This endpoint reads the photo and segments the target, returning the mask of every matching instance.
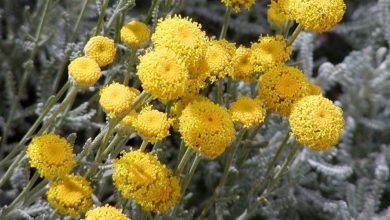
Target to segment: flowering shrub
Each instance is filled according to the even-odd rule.
[[[135,0],[61,1],[46,0],[26,3],[7,0],[0,2],[0,64],[4,70],[0,77],[5,102],[0,102],[0,124],[2,129],[0,151],[0,219],[271,219],[390,219],[390,203],[385,195],[390,193],[388,180],[389,140],[385,132],[389,130],[390,103],[387,50],[383,41],[389,41],[390,0],[379,0],[378,4],[369,2],[363,6],[357,1],[331,0],[280,0],[260,1],[250,0],[188,1],[156,0],[135,2]],[[371,41],[351,38],[365,33],[359,12],[370,6],[380,11],[380,19],[371,21],[375,27]],[[328,56],[325,46],[333,34],[344,40]],[[335,66],[325,60],[340,56],[343,42],[360,51],[341,55]],[[361,47],[362,42],[370,42],[368,46]],[[371,18],[378,12],[371,9]],[[349,23],[341,22],[344,16]]]

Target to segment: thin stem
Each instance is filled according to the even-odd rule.
[[[180,176],[183,170],[187,164],[193,152],[193,150],[192,149],[188,147],[180,161],[178,166],[176,170],[175,169],[175,174],[176,176]]]
[[[0,180],[0,187],[4,185],[9,178],[10,178],[13,173],[14,169],[18,166],[19,162],[22,160],[25,155],[25,153],[24,151],[18,155],[15,159],[14,161],[7,170]]]
[[[230,147],[226,162],[224,168],[223,173],[217,186],[212,196],[211,196],[206,204],[205,208],[202,210],[200,218],[204,218],[207,215],[208,211],[217,198],[222,188],[225,184],[228,176],[229,174],[229,167],[230,169],[232,163],[237,149],[240,144],[243,137],[246,132],[246,129],[241,129],[237,136],[235,140]]]
[[[52,124],[55,120],[58,114],[60,113],[67,107],[71,104],[72,104],[77,94],[78,90],[79,89],[75,86],[72,86],[66,97],[64,99],[60,105],[53,113],[47,121],[46,121],[38,132],[38,134],[41,134],[46,131],[47,128],[52,125]]]
[[[123,83],[124,85],[128,85],[131,73],[131,71],[136,59],[137,48],[132,48],[130,52],[130,57],[128,63],[127,70],[124,75],[124,79]]]
[[[142,152],[144,152],[148,144],[149,143],[147,139],[143,140],[139,150]]]
[[[2,138],[1,142],[0,149],[6,144],[8,138],[8,134],[9,128],[12,122],[16,109],[16,107],[19,102],[25,87],[30,75],[33,68],[34,67],[26,67],[23,74],[21,82],[18,87],[18,91],[16,96],[11,105],[10,111],[8,115],[8,118],[3,130]],[[33,48],[29,58],[29,59],[32,63],[37,53],[39,45],[39,43],[42,33],[45,21],[46,21],[48,11],[51,0],[46,0],[43,11],[43,13],[40,19],[39,25],[37,30]]]
[[[290,136],[289,131],[279,146],[275,154],[275,155],[272,160],[268,165],[267,169],[264,175],[264,178],[267,178],[273,168],[274,167],[282,152],[285,148],[287,146],[287,142],[288,142]]]
[[[0,218],[2,217],[6,217],[9,213],[9,212],[13,210],[18,203],[22,201],[32,187],[35,183],[36,181],[39,177],[39,173],[37,172],[35,172],[33,176],[30,180],[27,185],[19,195],[15,198],[11,204],[4,209],[0,216]]]
[[[222,105],[223,103],[223,77],[222,79],[218,79],[217,84],[217,100],[216,100],[218,104]]]
[[[153,13],[154,10],[157,5],[158,0],[152,0],[151,6],[150,7],[148,11],[145,19],[144,22],[145,23],[147,24],[151,20]]]
[[[173,217],[177,213],[179,205],[180,204],[182,199],[185,194],[187,188],[192,178],[194,173],[202,158],[202,156],[198,153],[197,153],[192,163],[189,173],[186,174],[182,182],[181,187],[181,195],[179,199],[179,201],[175,206],[171,214]]]
[[[225,12],[223,25],[221,31],[220,35],[220,39],[225,39],[229,25],[231,13],[232,11],[232,7],[227,7]]]
[[[178,158],[178,162],[180,161],[181,161],[182,158],[185,152],[186,148],[185,149],[185,144],[183,140],[181,140],[179,150]],[[175,170],[176,168],[177,170],[177,168],[179,164],[180,163],[177,163],[176,166]]]
[[[94,35],[95,36],[99,35],[102,27],[105,15],[105,12],[108,6],[109,0],[104,0],[103,4],[102,4],[97,23],[96,28]]]
[[[118,143],[122,141],[123,139],[120,135],[116,134],[109,145],[105,150],[103,153],[103,157],[107,156],[108,154],[112,152],[112,151],[118,144]]]
[[[302,30],[302,27],[299,23],[298,25],[294,31],[293,33],[288,40],[287,45],[287,46],[291,46],[298,36]]]

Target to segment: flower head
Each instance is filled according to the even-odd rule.
[[[201,25],[193,21],[189,18],[183,18],[179,16],[174,16],[172,17],[164,18],[159,20],[154,34],[152,36],[152,41],[156,49],[163,48],[168,49],[172,51],[185,62],[186,66],[190,69],[195,68],[206,52],[208,39],[205,34],[201,29]]]
[[[86,212],[84,220],[130,220],[130,218],[129,218],[119,210],[114,207],[107,205],[104,206],[95,208]]]
[[[309,95],[309,90],[308,83],[303,73],[298,69],[293,67],[285,66],[278,66],[261,76],[259,83],[259,95],[262,100],[264,100],[268,108],[272,113],[279,114],[284,116],[288,116],[291,110],[293,104],[301,98],[305,96]]]
[[[319,86],[313,83],[309,82],[308,87],[309,85],[309,94],[312,95],[320,95],[322,94],[321,89]]]
[[[163,102],[176,99],[184,94],[187,86],[188,78],[188,74],[187,69],[184,63],[181,59],[170,50],[163,49],[159,49],[154,51],[150,51],[140,58],[140,62],[137,68],[137,74],[142,84],[143,89],[156,98]]]
[[[226,109],[206,99],[199,100],[195,100],[188,104],[182,112],[179,121],[179,131],[186,145],[191,148],[209,158],[214,158],[218,156],[223,152],[235,135],[234,130],[234,126],[229,114]]]
[[[200,59],[198,63],[193,68],[189,68],[189,75],[187,87],[185,91],[184,97],[185,96],[191,96],[199,94],[199,90],[203,88],[207,85],[206,81],[209,75],[210,68],[205,56],[204,57]]]
[[[305,31],[323,32],[327,31],[333,27],[340,22],[343,17],[346,8],[344,0],[280,0],[278,1],[283,11],[287,14],[290,19],[295,20],[299,24],[300,24]]]
[[[246,8],[244,9],[250,10],[251,6],[255,3],[255,0],[222,0],[220,1],[228,7],[233,7],[233,9],[236,13],[239,12],[240,12],[240,6],[242,6]]]
[[[99,93],[100,97],[99,102],[103,110],[110,118],[114,118],[122,115],[126,113],[130,110],[132,102],[136,98],[140,91],[115,82],[114,82],[101,89]]]
[[[235,53],[232,59],[233,73],[232,71],[231,75],[234,80],[242,80],[246,82],[250,82],[255,81],[255,77],[253,75],[254,71],[254,67],[250,61],[251,49],[247,48],[243,46],[240,46],[235,52]]]
[[[66,139],[62,138],[57,135],[53,134],[46,134],[34,137],[30,143],[27,148],[27,154],[30,160],[30,165],[38,170],[40,175],[50,180],[54,179],[56,177],[61,177],[66,175],[71,172],[72,169],[76,162],[73,155],[72,146],[68,143]]]
[[[234,44],[230,43],[225,40],[213,40],[215,41],[211,41],[207,49],[206,56],[206,62],[208,63],[209,71],[209,75],[212,80],[222,78],[226,75],[230,75],[231,74],[233,70],[232,65],[232,58],[236,48],[235,48]]]
[[[143,46],[149,39],[150,33],[150,31],[146,24],[138,21],[131,21],[122,27],[120,31],[121,40],[127,45],[130,47],[135,48]]]
[[[279,65],[281,65],[288,60],[292,51],[291,47],[288,47],[286,43],[281,35],[276,35],[275,37],[265,36],[259,38],[259,43],[252,43],[251,50],[250,61],[254,67],[255,72],[263,72],[268,70]]]
[[[114,61],[116,53],[116,49],[113,40],[109,38],[102,36],[97,36],[90,38],[86,45],[84,49],[85,54],[96,61],[101,68],[110,64]]]
[[[151,154],[138,151],[132,151],[124,154],[121,158],[114,161],[114,171],[112,176],[114,185],[121,193],[124,198],[132,199],[142,207],[146,211],[151,211],[159,213],[164,213],[177,202],[180,194],[180,190],[178,178],[172,174],[172,172],[159,162],[157,158]]]
[[[298,143],[303,144],[314,150],[326,150],[336,144],[341,136],[344,125],[344,122],[341,109],[333,104],[331,101],[321,96],[306,96],[293,105],[294,106],[289,117],[289,122],[292,132],[296,137]]]
[[[70,62],[69,66],[68,64],[68,68],[69,74],[76,84],[82,86],[91,86],[96,83],[99,79],[101,75],[100,71],[101,71],[99,66],[98,64],[94,59],[86,57],[79,57]]]
[[[92,202],[91,196],[93,191],[88,181],[84,177],[75,175],[69,175],[62,179],[57,182],[52,182],[47,192],[47,199],[50,205],[54,208],[58,210],[60,214],[65,215],[70,215],[74,217],[81,213],[85,213]]]
[[[287,20],[288,22],[288,17],[286,15],[283,11],[278,2],[274,0],[272,0],[270,5],[268,6],[267,13],[267,17],[270,22],[274,23],[279,24],[279,25],[285,23]]]
[[[240,96],[236,101],[232,103],[230,108],[229,111],[231,115],[233,122],[237,122],[243,126],[245,128],[249,128],[257,125],[263,122],[265,118],[266,114],[266,111],[261,100],[257,98],[258,99],[253,99],[249,97],[244,96]]]
[[[168,120],[167,114],[159,111],[151,109],[151,105],[146,107],[144,107],[138,115],[134,123],[134,128],[143,138],[147,139],[150,143],[154,143],[163,139],[169,135],[170,124]]]

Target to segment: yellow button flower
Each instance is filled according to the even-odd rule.
[[[235,80],[242,80],[246,82],[252,82],[256,80],[257,79],[253,76],[254,70],[254,68],[250,61],[251,49],[247,48],[243,46],[240,46],[235,52],[235,53],[232,59],[233,73],[232,71],[231,77]]]
[[[322,94],[321,89],[319,86],[313,83],[309,82],[309,94],[312,95],[320,95]]]
[[[52,182],[47,192],[47,199],[49,203],[53,208],[57,209],[60,214],[65,215],[70,215],[74,217],[82,213],[85,213],[92,203],[91,195],[93,191],[88,181],[84,177],[75,175],[68,175],[66,178],[62,179],[57,182]]]
[[[209,70],[208,74],[212,81],[222,78],[227,75],[231,75],[233,70],[232,65],[232,58],[236,49],[234,44],[230,43],[225,40],[214,40],[209,43],[206,54],[206,61],[208,64]]]
[[[149,40],[150,32],[150,31],[146,24],[138,21],[131,21],[122,27],[120,31],[121,40],[127,45],[130,47],[135,48],[142,47]]]
[[[80,86],[86,86],[86,87],[94,85],[100,78],[101,74],[101,70],[99,66],[95,60],[87,57],[79,57],[75,59],[68,65],[68,68],[69,74],[76,84]]]
[[[267,107],[272,113],[279,114],[285,116],[289,115],[293,104],[300,99],[305,96],[309,95],[309,86],[304,74],[298,69],[293,67],[285,66],[279,66],[269,71],[261,76],[259,83],[259,95],[261,99],[265,101]]]
[[[165,102],[176,99],[184,95],[187,85],[189,76],[186,67],[183,61],[171,51],[164,49],[159,49],[157,50],[148,52],[140,58],[140,62],[137,68],[137,74],[142,84],[143,89],[154,97],[165,103]]]
[[[101,68],[110,64],[114,61],[116,53],[116,49],[113,40],[109,38],[102,36],[97,36],[90,38],[86,45],[84,49],[85,54],[96,61]]]
[[[137,203],[146,211],[152,211],[158,213],[163,213],[165,212],[176,203],[180,195],[180,190],[178,178],[172,174],[171,170],[170,170],[160,163],[156,157],[151,154],[138,151],[133,151],[124,154],[120,159],[114,160],[113,167],[114,165],[114,171],[112,176],[114,185],[121,193],[124,198],[131,199]]]
[[[236,101],[232,103],[230,108],[229,111],[231,115],[233,122],[237,122],[243,126],[245,128],[249,128],[258,125],[263,122],[266,116],[266,111],[261,100],[257,98],[258,99],[253,99],[249,97],[244,96],[240,96]]]
[[[172,51],[181,58],[189,69],[194,69],[205,54],[207,47],[207,42],[208,40],[205,33],[201,29],[201,25],[193,21],[189,18],[182,18],[179,16],[175,16],[171,17],[165,18],[159,20],[154,34],[152,36],[152,41],[156,49],[163,48],[168,49]]]
[[[129,218],[119,210],[114,207],[107,205],[104,206],[100,207],[97,207],[91,210],[87,211],[86,215],[84,220],[132,220]]]
[[[333,104],[331,101],[321,96],[306,96],[295,104],[289,118],[289,122],[292,132],[296,137],[298,143],[303,144],[314,150],[326,150],[338,143],[340,137],[344,126],[344,122],[341,109]]]
[[[148,142],[153,143],[157,142],[163,139],[169,135],[170,124],[168,120],[167,114],[159,111],[151,109],[151,105],[146,107],[144,107],[138,115],[134,123],[134,128],[143,138],[148,140]]]
[[[71,172],[72,169],[76,162],[74,158],[72,147],[67,141],[66,139],[62,138],[57,135],[53,134],[45,134],[38,136],[34,137],[30,143],[27,148],[27,153],[31,167],[33,167],[37,169],[41,176],[51,180],[57,177],[61,177],[66,175]]]
[[[292,51],[291,47],[287,47],[286,43],[281,35],[276,35],[275,37],[265,36],[259,38],[259,43],[253,43],[251,47],[251,51],[250,60],[251,64],[253,65],[256,72],[263,72],[282,64],[289,60]]]
[[[229,114],[226,109],[206,99],[199,100],[196,100],[187,105],[183,111],[179,119],[179,131],[186,145],[191,148],[209,158],[214,158],[222,154],[233,138],[235,134],[234,131],[234,126]]]
[[[249,11],[252,5],[255,4],[255,0],[222,0],[220,1],[228,7],[233,7],[233,9],[236,13],[239,12],[240,12],[240,7],[242,6]]]
[[[280,25],[283,24],[288,21],[288,17],[287,16],[283,11],[278,2],[274,0],[272,0],[270,5],[268,5],[267,14],[268,21],[271,23],[275,23]]]
[[[328,31],[330,29],[340,22],[345,12],[346,8],[344,0],[279,0],[278,2],[289,18],[295,21],[302,26],[303,30],[307,31],[322,32]]]
[[[103,110],[110,118],[114,118],[118,116],[121,116],[126,113],[131,109],[131,105],[133,101],[140,92],[137,90],[115,82],[114,82],[101,89],[99,93],[100,97],[99,102]]]
[[[198,63],[192,68],[188,69],[189,71],[189,75],[187,87],[185,91],[184,97],[185,96],[193,96],[198,94],[201,89],[205,88],[207,84],[206,81],[209,75],[209,71],[210,69],[208,65],[209,65],[206,59],[206,55],[204,57],[200,59]]]

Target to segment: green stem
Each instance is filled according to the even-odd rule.
[[[38,132],[37,134],[41,134],[46,131],[47,128],[49,128],[55,120],[58,114],[60,113],[71,104],[72,104],[78,92],[78,88],[76,86],[72,86],[66,97],[64,99],[60,105],[53,113],[47,121],[46,121]]]
[[[150,7],[148,11],[145,19],[144,22],[145,23],[147,24],[151,20],[153,13],[154,10],[157,5],[158,0],[152,0],[151,6]]]
[[[149,143],[147,139],[143,140],[143,141],[141,145],[139,150],[142,152],[144,152],[148,144]]]
[[[229,25],[231,13],[232,11],[232,7],[227,7],[225,12],[223,25],[221,31],[220,35],[220,39],[225,39]]]
[[[104,1],[101,7],[101,10],[100,10],[98,19],[95,31],[94,36],[96,36],[100,34],[101,28],[102,28],[105,15],[106,10],[108,6],[109,0],[104,0]]]
[[[223,103],[223,77],[222,79],[218,79],[217,84],[217,100],[216,100],[218,104],[222,105]]]
[[[294,31],[293,33],[288,40],[287,45],[287,46],[291,46],[298,36],[302,30],[302,26],[298,24],[298,25]]]
[[[193,150],[192,149],[188,147],[180,161],[178,166],[174,173],[176,176],[180,176],[183,170],[187,164],[193,152]]]
[[[136,59],[137,48],[132,48],[130,52],[130,57],[128,63],[127,70],[124,75],[124,79],[123,83],[124,85],[128,85],[131,73],[131,71]]]
[[[3,129],[2,139],[1,141],[0,150],[6,143],[8,138],[8,134],[9,128],[12,123],[13,118],[16,110],[17,105],[19,102],[28,80],[32,70],[32,67],[27,67],[24,72],[22,78],[21,82],[19,85],[17,94],[11,105],[10,112],[9,112],[6,124]],[[39,45],[39,43],[42,33],[45,21],[46,21],[48,10],[49,12],[49,7],[51,0],[46,0],[43,11],[36,34],[32,51],[29,58],[30,61],[33,62],[37,53]]]
[[[105,150],[103,153],[103,157],[106,157],[108,154],[112,152],[112,151],[123,139],[120,135],[116,134],[109,145]]]
[[[13,162],[9,167],[5,173],[0,180],[0,187],[4,185],[9,178],[10,178],[13,173],[14,169],[18,166],[19,162],[22,160],[25,155],[25,153],[24,151],[18,155]]]
[[[182,199],[185,194],[187,188],[192,178],[194,173],[202,158],[202,156],[198,153],[197,153],[192,163],[189,173],[186,174],[182,182],[181,187],[181,195],[179,201],[174,208],[172,212],[173,217],[175,215],[176,215],[179,205],[180,204]]]
[[[243,137],[246,132],[246,129],[241,129],[237,136],[235,140],[230,147],[226,162],[224,168],[223,173],[217,186],[213,194],[208,200],[204,209],[202,210],[200,218],[204,218],[207,214],[213,203],[214,203],[226,182],[227,178],[229,174],[229,167],[230,169],[232,163],[237,149],[240,144]]]
[[[267,178],[273,168],[274,167],[282,152],[285,148],[287,146],[287,142],[288,142],[290,136],[289,131],[279,146],[275,154],[275,155],[272,160],[268,165],[267,169],[264,175],[264,178]]]
[[[1,220],[3,216],[5,218],[9,213],[10,212],[14,209],[16,205],[23,200],[29,191],[35,183],[39,177],[39,173],[36,171],[33,176],[30,180],[28,184],[27,185],[19,195],[15,198],[11,204],[4,209],[0,216],[0,218]]]
[[[132,5],[128,4],[127,5],[127,1],[124,2],[124,6],[122,0],[120,2],[114,11],[113,15],[112,15],[107,23],[106,28],[107,29],[109,29],[110,28],[112,24],[121,13],[126,10]]]
[[[179,150],[178,158],[178,162],[181,161],[182,158],[185,152],[186,148],[185,149],[185,144],[183,140],[181,140]],[[175,169],[177,170],[179,163],[178,164],[177,162],[176,167]]]

